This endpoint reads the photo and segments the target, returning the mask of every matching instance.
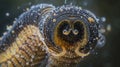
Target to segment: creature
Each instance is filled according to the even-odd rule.
[[[40,5],[33,6],[27,11],[20,15],[19,17],[13,25],[11,29],[4,35],[3,35],[1,40],[0,41],[0,61],[1,67],[76,67],[77,65],[84,57],[89,55],[92,50],[94,50],[97,44],[104,44],[104,35],[100,32],[99,31],[101,28],[102,24],[94,14],[87,10],[83,9],[80,8],[80,7],[72,5],[65,5],[58,7],[54,7],[53,5],[49,4],[38,4]]]

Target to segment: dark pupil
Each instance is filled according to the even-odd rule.
[[[58,29],[59,34],[57,35],[62,36],[63,36],[63,30],[67,30],[67,32],[70,28],[69,23],[67,21],[63,21],[63,23],[62,21]]]
[[[79,22],[75,22],[74,25],[74,29],[78,30],[79,33],[76,35],[74,35],[72,31],[67,35],[65,35],[63,34],[63,30],[66,30],[64,29],[69,30],[70,28],[70,26],[68,22],[65,21],[61,23],[58,29],[58,31],[59,35],[58,33],[59,38],[69,43],[74,43],[80,40],[81,39],[82,39],[84,32],[83,24],[82,24]]]
[[[84,29],[83,24],[79,21],[77,22],[75,22],[74,25],[74,29],[77,29],[79,32],[77,36],[75,37],[79,39],[79,40],[83,38],[84,33]]]

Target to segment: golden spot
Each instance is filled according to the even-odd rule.
[[[89,17],[88,20],[91,24],[92,23],[95,21],[92,17]]]
[[[56,19],[53,19],[53,22],[56,22]]]

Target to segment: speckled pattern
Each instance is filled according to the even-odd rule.
[[[84,57],[89,55],[91,51],[95,49],[96,45],[103,45],[105,42],[105,38],[102,32],[100,32],[101,28],[103,25],[103,24],[94,14],[87,10],[81,8],[77,6],[69,5],[65,5],[58,7],[54,7],[53,5],[49,4],[41,4],[33,6],[32,6],[29,10],[20,15],[18,19],[16,20],[11,29],[4,34],[0,39],[0,63],[1,67],[77,67],[77,65]]]

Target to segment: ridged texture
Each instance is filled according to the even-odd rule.
[[[77,67],[77,66],[81,61],[84,57],[89,55],[91,51],[95,48],[99,41],[101,45],[102,44],[100,40],[104,37],[101,32],[98,31],[102,28],[99,28],[101,24],[98,20],[95,15],[88,11],[80,8],[76,6],[70,5],[64,5],[60,7],[55,8],[55,7],[49,4],[39,4],[41,5],[32,6],[31,9],[25,12],[21,15],[20,16],[13,25],[12,29],[11,29],[6,33],[8,34],[3,35],[2,40],[0,40],[0,67]],[[67,36],[62,37],[64,33],[61,32],[65,29],[64,26],[65,28],[64,24],[61,28],[61,21],[66,20],[70,21],[68,25],[67,23],[68,27],[70,25],[69,29],[71,35],[66,37]],[[75,28],[79,33],[83,33],[78,36],[75,35],[75,34]],[[100,35],[101,33],[101,37]]]
[[[45,55],[46,55],[44,50],[42,50],[42,45],[43,45],[41,41],[39,40],[39,36],[37,35],[39,35],[37,31],[39,30],[35,27],[33,26],[27,26],[27,29],[25,26],[24,28],[20,33],[18,36],[16,41],[12,43],[12,46],[7,49],[4,53],[2,53],[0,57],[3,57],[0,59],[4,58],[2,65],[2,67],[28,67],[33,66],[39,63],[40,63],[41,60],[45,59]],[[24,32],[25,34],[23,35],[22,33]],[[33,32],[37,34],[35,34],[31,33]],[[7,55],[6,56],[6,57],[3,56]],[[4,66],[5,65],[7,66]]]
[[[1,41],[0,42],[0,66],[3,67],[34,67],[41,63],[45,58],[46,57],[46,53],[44,49],[43,48],[43,44],[41,40],[40,41],[40,37],[41,39],[38,25],[40,20],[41,20],[43,15],[45,15],[51,11],[51,10],[55,7],[49,4],[39,4],[41,5],[32,6],[30,10],[26,12],[23,13],[16,21],[16,23],[14,23],[12,29],[11,29],[3,36]]]

